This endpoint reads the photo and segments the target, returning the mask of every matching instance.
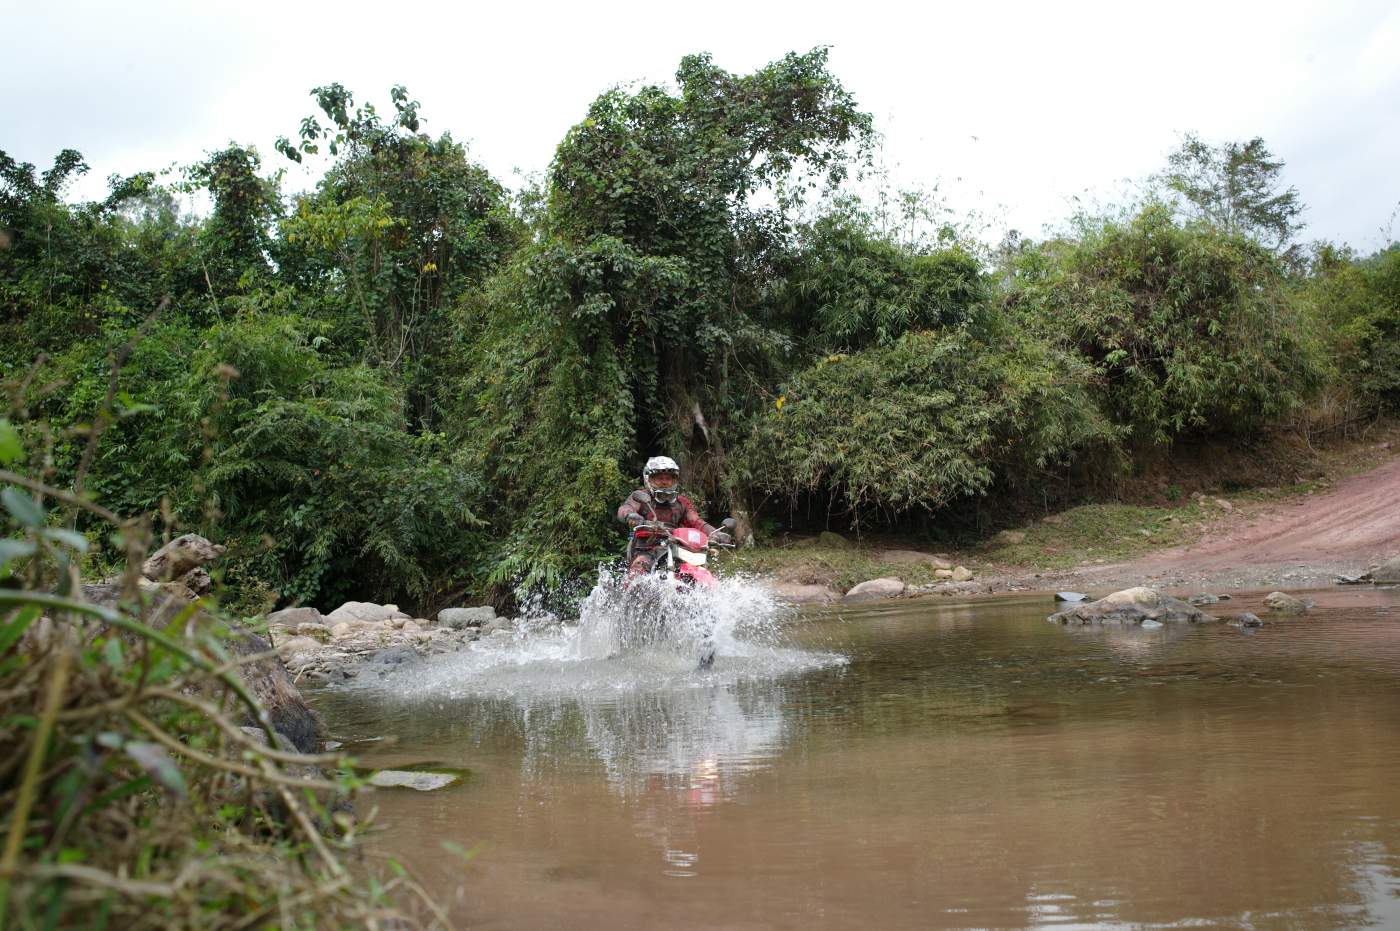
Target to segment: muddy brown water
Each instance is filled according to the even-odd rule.
[[[339,739],[394,738],[352,745],[362,763],[385,768],[428,763],[470,770],[466,783],[434,793],[380,790],[372,859],[400,861],[449,908],[454,926],[485,928],[571,928],[1400,927],[1400,591],[1336,589],[1312,594],[1322,602],[1310,615],[1248,630],[1220,624],[1159,630],[1067,629],[1047,623],[1048,596],[1021,596],[964,604],[915,600],[787,620],[780,643],[720,660],[709,675],[659,657],[578,664],[525,643],[488,671],[440,664],[398,673],[378,691],[322,693],[316,701]],[[1257,596],[1245,595],[1228,609],[1262,611]],[[476,853],[467,863],[443,843]]]

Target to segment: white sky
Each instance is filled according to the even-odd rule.
[[[188,163],[231,140],[257,145],[269,166],[289,165],[271,146],[314,109],[309,88],[337,80],[387,111],[389,86],[402,82],[422,104],[425,132],[449,131],[509,187],[519,186],[513,170],[544,170],[559,140],[597,94],[617,82],[668,82],[683,54],[706,50],[728,71],[747,72],[792,50],[831,45],[830,66],[885,133],[885,158],[901,183],[940,188],[956,211],[975,210],[1033,235],[1068,216],[1078,195],[1113,202],[1123,182],[1158,170],[1184,130],[1214,141],[1264,136],[1309,207],[1304,237],[1347,242],[1366,252],[1379,246],[1400,198],[1400,4],[1379,0],[1321,2],[1025,3],[735,3],[455,4],[203,2],[81,2],[0,0],[0,45],[4,90],[0,105],[0,148],[43,169],[63,146],[82,150],[93,172],[74,194],[99,198],[107,175]]]

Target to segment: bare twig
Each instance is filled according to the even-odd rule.
[[[208,767],[236,773],[251,778],[263,778],[282,786],[340,792],[344,789],[339,783],[316,778],[298,778],[286,775],[268,765],[263,770],[235,761],[214,757],[197,750],[174,738],[159,726],[135,709],[127,708],[124,714],[159,743],[175,753]]]

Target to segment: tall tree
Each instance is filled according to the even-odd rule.
[[[1229,233],[1250,236],[1280,254],[1288,253],[1294,235],[1305,225],[1298,219],[1305,208],[1295,187],[1283,187],[1280,175],[1285,163],[1274,156],[1262,138],[1256,137],[1246,142],[1228,142],[1213,147],[1193,133],[1187,133],[1178,149],[1168,157],[1168,169],[1162,177],[1166,187],[1182,195],[1198,218]]]

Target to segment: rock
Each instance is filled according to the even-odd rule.
[[[502,617],[496,617],[484,624],[481,629],[482,635],[487,635],[500,632],[504,632],[508,633],[513,631],[515,626],[514,620]]]
[[[437,624],[453,630],[459,630],[470,627],[480,627],[496,618],[495,609],[489,605],[479,607],[463,607],[442,609],[437,615]]]
[[[196,597],[205,597],[213,591],[213,581],[206,570],[201,567],[197,567],[179,577],[177,581],[187,589]]]
[[[320,623],[301,623],[295,629],[296,638],[309,638],[323,644],[329,642],[332,636],[330,629]]]
[[[1193,623],[1216,620],[1214,616],[1204,613],[1194,606],[1146,587],[1137,587],[1113,593],[1097,601],[1078,605],[1050,616],[1049,621],[1064,624],[1139,624],[1147,620],[1169,623]]]
[[[374,773],[368,781],[370,785],[380,788],[408,788],[420,791],[430,791],[452,785],[460,780],[460,776],[447,773],[434,773],[388,770],[382,770]]]
[[[1023,543],[1026,538],[1026,533],[1022,531],[1012,530],[1007,529],[997,533],[993,538],[994,542],[1003,545],[1017,545]]]
[[[950,568],[939,568],[934,571],[935,578],[942,579],[951,579],[953,575],[953,570]]]
[[[1066,591],[1061,592],[1056,592],[1054,597],[1057,602],[1077,603],[1086,601],[1088,596],[1080,592]]]
[[[1308,610],[1309,604],[1297,598],[1282,592],[1275,591],[1265,597],[1264,604],[1274,613],[1285,615],[1301,615]]]
[[[1221,599],[1216,595],[1208,593],[1198,593],[1190,596],[1188,600],[1190,604],[1199,606],[1219,603]]]
[[[351,601],[343,604],[326,616],[328,622],[352,621],[382,622],[397,617],[408,617],[395,607],[383,606],[377,604]]]
[[[269,627],[277,626],[289,629],[294,629],[302,623],[322,623],[323,618],[319,611],[312,607],[294,607],[281,610],[268,614],[266,619]]]
[[[341,622],[333,625],[329,628],[331,637],[336,640],[344,639],[352,634],[352,626],[347,622]]]
[[[836,533],[829,531],[822,531],[819,536],[819,545],[829,548],[838,549],[849,549],[852,545],[847,539]]]
[[[837,601],[841,598],[841,594],[827,585],[807,584],[793,582],[782,581],[771,584],[770,589],[777,598],[786,602],[796,604],[829,603]]]
[[[311,637],[297,636],[278,644],[277,649],[278,654],[284,658],[298,654],[313,651],[319,648],[320,643]]]
[[[905,584],[902,580],[894,577],[884,577],[863,582],[858,584],[845,593],[843,600],[847,603],[855,603],[896,597],[904,592]]]
[[[1160,622],[1152,619],[1142,620],[1140,627],[1143,629],[1161,629],[1164,625]]]
[[[421,657],[412,647],[401,646],[380,650],[373,654],[367,662],[371,665],[386,666],[412,665],[421,661]]]
[[[269,721],[275,730],[286,736],[300,753],[315,753],[322,731],[320,721],[307,704],[288,674],[280,657],[266,656],[254,662],[245,662],[239,665],[238,671],[248,688],[267,712]],[[265,654],[272,650],[269,642],[261,636],[235,628],[232,649],[241,657]],[[251,725],[256,722],[246,719],[240,723]]]
[[[1214,503],[1222,509],[1229,512],[1234,510],[1234,506],[1227,500],[1220,498],[1214,499]]]
[[[422,629],[416,623],[411,620],[405,620],[400,623],[396,620],[394,624],[402,630],[403,634],[411,636],[422,632]]]
[[[1400,584],[1400,555],[1383,563],[1372,570],[1370,574],[1372,581],[1378,584]]]
[[[153,581],[168,581],[177,579],[189,572],[215,560],[225,552],[226,548],[221,545],[216,545],[200,535],[191,533],[183,535],[166,544],[142,564],[142,576]]]
[[[951,579],[954,582],[964,582],[971,581],[974,577],[974,573],[970,570],[963,566],[959,565],[952,570]]]
[[[936,555],[913,550],[896,549],[883,551],[880,555],[880,560],[886,563],[900,565],[927,565],[936,570],[952,570],[952,563]]]
[[[1263,627],[1263,623],[1260,618],[1253,614],[1247,612],[1239,615],[1237,621],[1242,627],[1251,628]]]

